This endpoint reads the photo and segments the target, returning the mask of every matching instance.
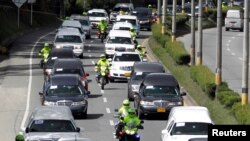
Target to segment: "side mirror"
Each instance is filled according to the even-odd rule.
[[[115,112],[118,112],[118,109],[114,109]]]
[[[145,123],[143,122],[145,121],[141,120],[141,124]]]
[[[28,126],[25,130],[25,133],[29,133],[29,129]]]
[[[42,96],[43,96],[43,92],[39,92],[39,95]]]
[[[186,96],[186,92],[181,92],[181,96]]]
[[[96,66],[97,66],[97,63],[93,64]]]
[[[138,129],[144,129],[144,128],[141,124],[140,126],[139,124]]]
[[[85,73],[85,76],[89,76],[89,73]]]
[[[90,91],[86,91],[86,94],[89,95],[90,95]]]
[[[78,127],[76,127],[76,132],[80,132],[82,130]]]

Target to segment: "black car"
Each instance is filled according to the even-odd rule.
[[[139,91],[139,87],[143,79],[147,74],[155,72],[164,73],[165,71],[163,65],[157,62],[135,62],[133,68],[132,67],[131,77],[128,81],[128,96],[127,96],[129,100],[133,100],[136,92],[138,93]]]
[[[183,106],[183,100],[182,96],[186,95],[186,93],[185,92],[181,92],[179,85],[177,81],[173,75],[166,73],[151,73],[147,75],[146,75],[142,82],[140,86],[139,91],[134,98],[134,105],[137,112],[139,118],[143,118],[144,114],[162,113],[167,115],[173,107],[178,106]]]
[[[74,115],[80,115],[84,118],[88,117],[87,116],[88,102],[88,94],[81,82],[79,75],[75,74],[57,74],[59,75],[54,75],[50,77],[50,79],[44,82],[43,91],[39,93],[41,100],[42,105],[49,106],[69,106],[69,107]]]
[[[136,17],[138,18],[140,25],[140,29],[146,29],[150,31],[151,30],[152,18],[152,10],[150,8],[144,7],[136,7],[134,10],[132,15],[138,16]]]
[[[44,63],[43,67],[45,76],[46,75],[50,75],[52,71],[52,69],[54,65],[56,59],[61,58],[75,58],[75,56],[72,49],[66,48],[53,48],[48,58],[48,61],[45,63]]]
[[[80,79],[86,90],[89,92],[88,86],[88,82],[87,78],[89,75],[89,73],[85,73],[85,72],[82,61],[78,58],[60,58],[62,59],[57,59],[54,64],[52,72],[52,75],[59,74],[78,74],[80,77]]]

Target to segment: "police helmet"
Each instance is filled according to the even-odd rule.
[[[130,108],[129,110],[128,108],[128,113],[131,114],[136,114],[136,112],[134,108]]]
[[[130,104],[129,100],[128,99],[124,99],[126,100],[123,100],[123,105],[125,106],[129,106]]]

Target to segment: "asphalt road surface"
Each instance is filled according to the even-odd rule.
[[[33,32],[20,38],[12,44],[12,48],[9,59],[0,69],[6,72],[1,73],[0,98],[1,98],[0,107],[0,130],[1,140],[6,141],[13,141],[16,134],[18,132],[25,127],[29,114],[37,107],[41,105],[39,99],[38,92],[42,90],[43,80],[43,73],[39,66],[40,58],[37,53],[41,49],[44,42],[50,42],[54,39],[55,33],[54,34],[55,29],[51,28],[47,28]],[[91,92],[89,97],[88,118],[86,119],[76,119],[77,126],[81,127],[85,129],[82,133],[83,137],[89,138],[93,141],[108,141],[117,140],[113,138],[114,127],[113,126],[117,119],[113,119],[114,109],[115,109],[120,107],[123,99],[127,97],[127,82],[122,82],[110,83],[106,85],[104,90],[101,90],[100,86],[96,83],[95,78],[94,65],[97,61],[100,54],[104,52],[104,46],[99,39],[92,37],[94,38],[86,41],[84,59],[82,59],[86,72],[90,73],[89,80],[89,88]],[[161,130],[166,126],[167,116],[151,116],[144,120],[144,129],[138,131],[141,136],[141,141],[152,141],[160,140]],[[151,33],[146,31],[141,31],[139,38],[139,42],[143,42]]]
[[[222,79],[229,84],[229,87],[240,94],[241,94],[242,82],[242,75],[243,53],[243,32],[239,32],[238,30],[234,30],[226,31],[223,27],[222,32]],[[211,29],[203,30],[203,64],[206,65],[215,73],[216,67],[216,53],[217,41],[216,32],[217,34],[216,28]],[[183,42],[187,51],[190,51],[191,40],[191,36],[192,35],[188,34],[184,36],[177,39]],[[196,51],[197,49],[197,42],[196,44]],[[196,32],[196,37],[198,37],[197,34]],[[249,100],[250,102],[250,96],[249,98],[248,102]]]

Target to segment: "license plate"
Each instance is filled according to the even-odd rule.
[[[131,73],[129,72],[125,73],[124,74],[125,77],[130,77],[131,75]]]
[[[162,107],[158,107],[157,110],[157,112],[166,112],[166,109]]]

